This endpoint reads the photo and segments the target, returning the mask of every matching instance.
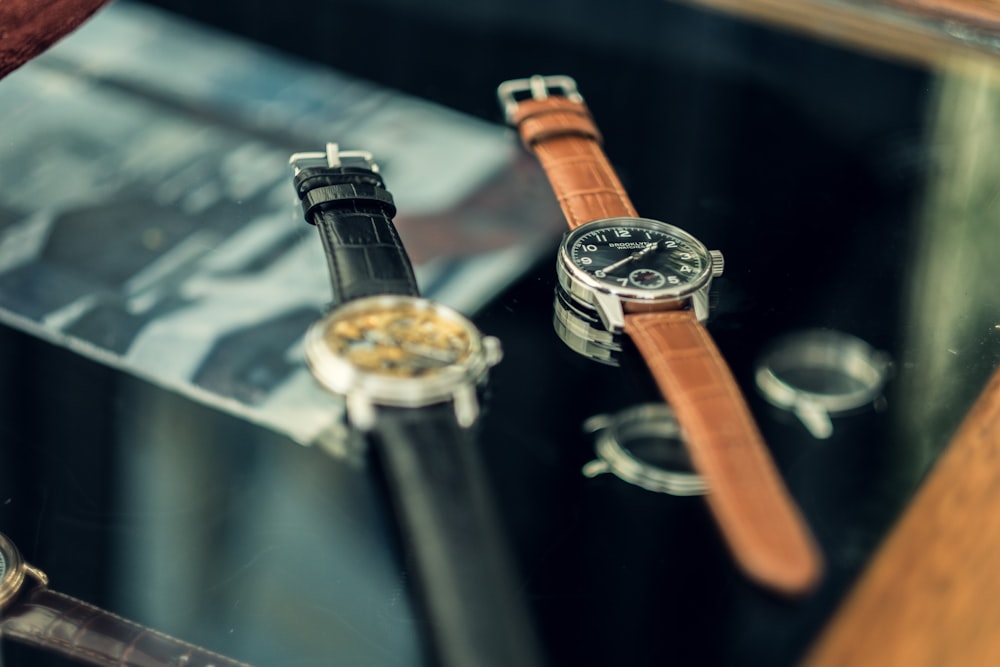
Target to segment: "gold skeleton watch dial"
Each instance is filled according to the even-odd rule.
[[[304,342],[306,357],[314,377],[328,390],[345,398],[349,420],[361,429],[369,429],[375,420],[374,405],[417,407],[448,401],[453,401],[459,424],[469,426],[478,414],[477,387],[486,379],[488,370],[502,358],[501,344],[494,337],[482,335],[472,322],[452,309],[423,298],[398,295],[380,295],[353,300],[336,308],[309,329]]]
[[[435,310],[419,307],[412,302],[385,308],[375,308],[354,313],[330,322],[324,334],[324,339],[331,352],[345,359],[357,370],[392,377],[418,378],[431,374],[442,368],[466,362],[473,347],[469,331],[460,323],[445,317]]]

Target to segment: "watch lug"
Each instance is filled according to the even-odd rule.
[[[476,392],[473,386],[469,384],[466,384],[456,388],[453,397],[453,402],[456,419],[459,425],[465,428],[472,426],[478,418],[479,412],[479,407]]]
[[[593,304],[605,328],[610,331],[620,331],[624,329],[624,314],[622,304],[620,299],[612,294],[601,292],[593,292]]]
[[[703,322],[707,320],[710,314],[709,295],[709,284],[704,287],[694,294],[691,298],[692,307],[699,322]]]
[[[608,463],[602,459],[598,458],[591,461],[584,465],[582,469],[582,474],[589,478],[593,478],[599,475],[611,472],[611,469]]]
[[[793,405],[792,409],[794,413],[814,438],[819,439],[827,439],[833,434],[833,426],[829,414],[822,406],[807,400],[800,399]]]
[[[375,409],[373,404],[367,396],[356,391],[346,395],[346,407],[348,419],[351,424],[358,429],[364,431],[369,431],[374,427],[376,419]]]
[[[24,568],[26,573],[36,580],[39,585],[44,586],[48,586],[48,576],[40,569],[30,564],[25,563]]]

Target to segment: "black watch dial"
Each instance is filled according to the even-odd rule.
[[[678,228],[655,220],[619,218],[593,222],[582,226],[569,235],[566,242],[566,249],[570,262],[578,269],[615,291],[652,292],[658,290],[682,290],[689,285],[700,285],[706,280],[711,268],[711,260],[706,249],[700,242]]]
[[[4,581],[3,580],[6,574],[7,568],[7,561],[6,554],[0,549],[0,581]]]

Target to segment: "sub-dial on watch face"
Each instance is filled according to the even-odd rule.
[[[620,219],[585,225],[568,239],[569,260],[579,269],[616,291],[626,290],[640,292],[658,290],[681,289],[685,286],[704,279],[710,263],[707,253],[697,241],[669,225],[653,221]]]
[[[324,337],[331,352],[347,361],[358,370],[378,375],[401,378],[415,378],[426,377],[444,368],[463,363],[469,358],[472,348],[472,339],[466,328],[431,309],[405,304],[356,312],[330,322]]]

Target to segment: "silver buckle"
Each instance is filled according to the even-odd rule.
[[[326,152],[304,152],[292,154],[288,161],[297,176],[302,169],[317,167],[361,166],[378,174],[380,168],[374,161],[373,155],[370,151],[352,150],[344,151],[340,150],[338,144],[330,142],[326,144]]]
[[[511,122],[520,100],[528,98],[537,99],[545,99],[553,92],[557,92],[567,99],[577,102],[583,101],[574,79],[565,75],[559,75],[547,76],[535,75],[529,78],[509,80],[500,84],[497,89],[497,96],[504,111],[507,122]]]

